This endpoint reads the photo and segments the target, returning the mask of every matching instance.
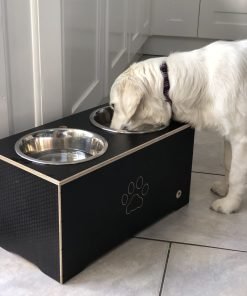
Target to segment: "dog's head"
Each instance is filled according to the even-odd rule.
[[[152,76],[147,73],[147,69],[144,69],[143,63],[138,63],[131,66],[116,79],[112,86],[110,94],[110,106],[113,108],[114,112],[111,124],[111,128],[119,130],[122,129],[126,129],[130,131],[141,130],[143,126],[150,125],[155,126],[168,125],[171,118],[171,107],[169,103],[165,102],[164,98],[157,91],[157,86]]]

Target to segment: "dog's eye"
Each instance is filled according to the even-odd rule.
[[[111,103],[110,105],[111,109],[113,109],[114,111],[115,104]]]

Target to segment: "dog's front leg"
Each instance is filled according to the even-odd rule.
[[[228,194],[223,198],[217,200],[213,202],[211,208],[216,211],[227,214],[238,211],[240,207],[244,193],[246,192],[247,165],[247,137],[237,139],[236,138],[231,141],[232,153],[232,158],[230,171],[229,176],[229,187]]]
[[[224,180],[214,182],[211,188],[211,191],[216,194],[222,197],[224,197],[227,195],[229,187],[229,175],[231,164],[232,153],[231,148],[231,143],[227,140],[225,138],[224,143],[224,158],[225,172],[225,176]]]

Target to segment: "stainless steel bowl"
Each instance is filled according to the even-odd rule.
[[[108,144],[106,140],[102,136],[85,130],[65,128],[55,128],[53,129],[49,129],[37,131],[26,135],[17,141],[15,145],[15,150],[18,155],[28,160],[36,163],[56,165],[75,164],[91,160],[100,156],[107,150]]]
[[[140,129],[140,130],[133,131],[125,130],[118,130],[111,128],[110,127],[111,122],[113,115],[113,111],[110,106],[105,106],[107,107],[102,107],[96,110],[91,113],[89,118],[92,124],[97,127],[101,129],[109,132],[127,134],[139,134],[150,133],[158,131],[160,131],[166,128],[164,125],[156,127],[149,125],[143,125]]]

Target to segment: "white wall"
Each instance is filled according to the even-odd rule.
[[[0,138],[8,135],[10,131],[10,124],[9,119],[11,116],[9,113],[10,107],[9,109],[7,97],[8,99],[8,94],[7,77],[8,75],[5,62],[6,62],[7,58],[6,57],[7,50],[5,47],[5,34],[4,36],[5,28],[5,21],[3,11],[2,2],[0,2]]]

